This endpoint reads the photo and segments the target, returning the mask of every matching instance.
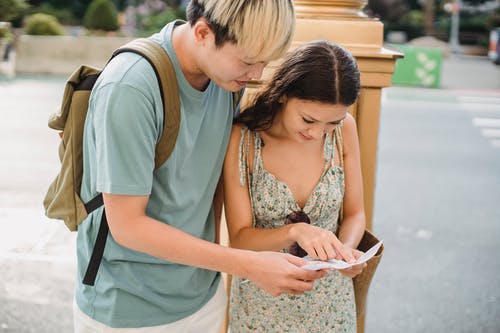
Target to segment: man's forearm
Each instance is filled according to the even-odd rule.
[[[111,229],[111,233],[117,242],[122,246],[160,258],[169,261],[216,271],[222,271],[233,275],[242,276],[246,275],[240,264],[251,254],[247,251],[224,247],[198,238],[166,224],[155,220],[146,216],[141,216],[130,222],[133,228],[122,226],[116,230]]]
[[[223,201],[224,197],[223,193],[222,178],[221,178],[218,183],[215,194],[214,195],[213,203],[215,222],[215,243],[216,243],[220,244],[221,238],[220,239],[221,227],[222,212],[223,206]]]

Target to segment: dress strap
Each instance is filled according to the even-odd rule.
[[[256,138],[255,138],[253,148],[253,154],[250,154],[252,146],[251,145],[251,138],[257,136],[257,134],[251,131],[245,126],[241,129],[241,136],[239,148],[239,161],[240,185],[244,187],[246,179],[246,182],[250,199],[250,203],[252,208],[252,225],[255,226],[255,216],[253,212],[253,202],[251,181],[250,166],[250,160],[253,156],[253,161],[256,161],[255,154],[256,156]],[[254,162],[252,173],[255,172],[255,168],[256,162]]]
[[[336,144],[339,154],[339,158],[340,166],[343,170],[344,168],[343,147],[342,129],[341,126],[337,126],[334,131],[334,137],[336,140]],[[344,206],[344,202],[342,201],[340,208],[338,224],[340,226],[343,220]]]
[[[241,130],[241,137],[239,147],[239,162],[240,184],[243,185],[245,184],[245,178],[247,178],[250,173],[254,173],[260,168],[262,168],[261,152],[262,142],[261,138],[258,132],[252,131],[245,126]]]
[[[254,133],[253,131],[254,137],[254,155],[253,172],[255,172],[262,169],[263,168],[262,155],[262,148],[263,142],[259,132],[255,131]]]
[[[245,185],[245,179],[247,178],[249,171],[249,165],[248,163],[249,157],[248,157],[250,149],[250,139],[251,133],[245,125],[241,130],[241,135],[239,147],[239,175],[240,185]]]
[[[336,146],[339,153],[339,163],[341,168],[344,168],[343,149],[343,145],[342,130],[341,126],[337,126],[333,132],[333,139],[334,145],[333,143],[334,148]],[[333,153],[332,155],[332,164],[333,162]]]

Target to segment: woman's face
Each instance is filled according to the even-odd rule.
[[[332,132],[335,128],[345,118],[348,107],[341,104],[335,104],[312,101],[295,98],[286,98],[284,101],[280,119],[284,128],[291,139],[300,142],[310,142],[322,139],[325,133]]]

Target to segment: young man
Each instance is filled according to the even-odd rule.
[[[175,67],[181,102],[181,123],[175,147],[169,159],[154,172],[155,145],[163,127],[163,107],[158,85],[152,68],[146,60],[133,53],[120,54],[109,63],[93,89],[84,134],[84,171],[81,195],[87,201],[102,192],[110,231],[94,287],[81,284],[96,238],[103,209],[96,210],[79,226],[77,243],[78,261],[78,276],[74,314],[76,332],[115,332],[117,328],[131,328],[130,332],[217,332],[224,314],[226,302],[219,271],[249,279],[272,295],[287,293],[301,293],[312,288],[314,280],[324,276],[325,272],[311,272],[300,269],[301,259],[281,253],[245,251],[223,247],[214,243],[215,229],[213,202],[229,138],[232,121],[232,92],[242,89],[249,80],[260,78],[267,61],[280,57],[288,48],[295,28],[292,0],[191,0],[187,10],[189,23],[178,21],[169,24],[159,33],[151,37],[166,49]]]

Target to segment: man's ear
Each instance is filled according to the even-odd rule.
[[[208,42],[214,42],[214,34],[212,30],[208,24],[205,18],[200,18],[195,23],[193,28],[195,41],[198,43],[202,43],[204,44]]]

